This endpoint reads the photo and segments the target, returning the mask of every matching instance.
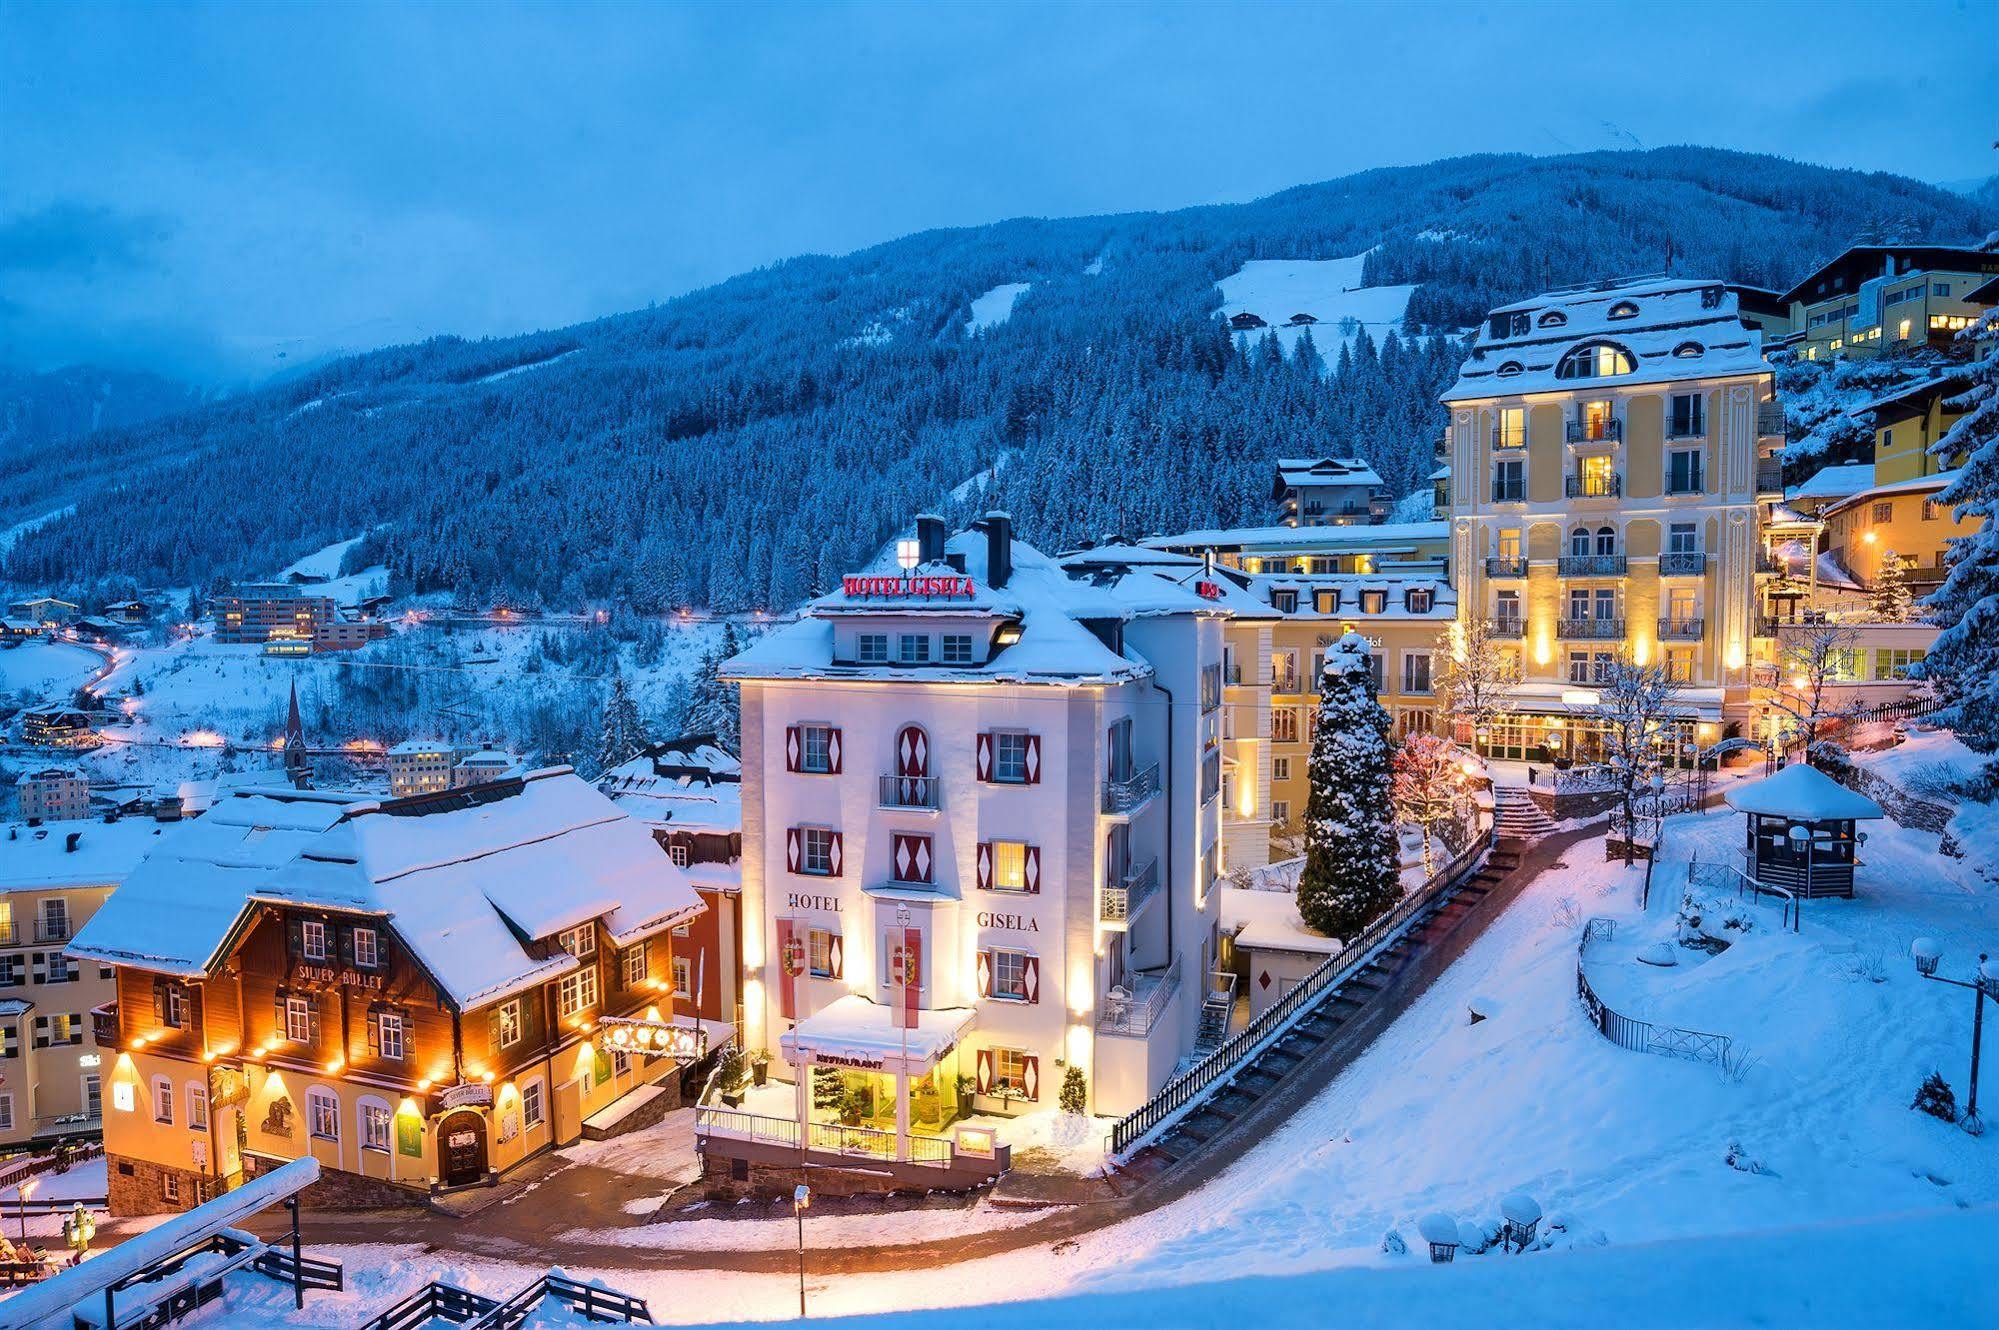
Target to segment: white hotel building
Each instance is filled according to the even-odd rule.
[[[728,664],[742,696],[746,1047],[768,1054],[773,1078],[790,1086],[787,1120],[774,1123],[770,1090],[750,1114],[707,1115],[701,1135],[712,1179],[722,1158],[737,1181],[753,1181],[752,1168],[797,1166],[803,1147],[976,1174],[992,1131],[950,1131],[962,1120],[1054,1108],[1068,1068],[1081,1068],[1094,1113],[1124,1113],[1155,1093],[1202,1033],[1209,989],[1217,952],[1224,624],[1242,591],[1188,558],[1121,544],[1056,560],[1012,540],[1008,518],[994,513],[947,541],[941,518],[925,517],[887,575],[854,577]],[[893,964],[909,928],[920,975],[915,1028],[896,1024]]]

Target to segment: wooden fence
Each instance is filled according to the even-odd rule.
[[[1488,824],[1462,852],[1403,901],[1318,965],[1293,990],[1135,1110],[1112,1125],[1110,1150],[1115,1158],[1125,1158],[1155,1132],[1208,1097],[1211,1091],[1250,1061],[1333,990],[1345,983],[1420,911],[1453,888],[1481,866],[1493,843],[1493,828]]]

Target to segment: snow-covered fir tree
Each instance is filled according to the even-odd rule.
[[[606,771],[627,761],[644,751],[651,741],[636,703],[621,670],[613,674],[605,705],[598,754],[599,769]]]
[[[1320,681],[1320,700],[1309,765],[1305,860],[1297,890],[1298,908],[1305,924],[1330,937],[1351,938],[1399,901],[1398,842],[1394,811],[1389,712],[1378,702],[1367,642],[1359,634],[1349,632],[1327,651]]]
[[[1883,554],[1876,581],[1870,592],[1870,614],[1877,621],[1885,623],[1906,623],[1913,615],[1913,595],[1907,579],[1907,561],[1897,551],[1890,549]]]
[[[705,653],[690,682],[688,701],[681,725],[683,732],[691,734],[713,733],[725,749],[732,753],[740,753],[740,700],[737,685],[719,677],[722,665],[741,650],[741,641],[734,622],[724,621],[722,636],[715,647]]]
[[[1938,501],[1953,506],[1959,527],[1977,526],[1975,533],[1953,540],[1947,554],[1947,578],[1929,602],[1933,616],[1944,626],[1922,667],[1923,674],[1944,689],[1949,703],[1941,717],[1966,743],[1983,752],[1999,751],[1999,519],[1999,411],[1999,308],[1993,308],[1959,336],[1967,345],[1985,345],[1986,353],[1968,370],[1970,385],[1945,405],[1964,414],[1931,448],[1944,466],[1957,465],[1956,477],[1938,494]]]

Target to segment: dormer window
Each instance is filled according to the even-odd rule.
[[[898,661],[904,664],[917,664],[928,663],[931,657],[931,641],[927,634],[906,634],[899,634],[898,649]]]
[[[1526,312],[1494,313],[1489,320],[1489,336],[1494,340],[1526,335],[1530,331],[1531,323],[1530,315]]]
[[[1297,594],[1295,590],[1281,589],[1272,591],[1271,598],[1273,608],[1282,613],[1295,613],[1297,608]]]
[[[1365,614],[1380,614],[1385,611],[1387,595],[1386,590],[1374,589],[1360,591],[1360,611]]]
[[[577,959],[586,959],[596,956],[596,937],[594,924],[586,924],[563,930],[557,936],[558,947]]]
[[[1686,341],[1675,347],[1672,353],[1674,357],[1684,359],[1696,358],[1702,355],[1705,349],[1701,343],[1693,341]]]
[[[1629,301],[1620,301],[1610,307],[1607,313],[1607,317],[1614,320],[1636,318],[1639,312],[1638,306],[1634,303]]]
[[[1606,342],[1591,342],[1575,348],[1563,356],[1556,369],[1557,379],[1591,379],[1621,376],[1632,372],[1634,364],[1631,354],[1622,347]]]
[[[1410,588],[1405,594],[1405,602],[1409,613],[1427,613],[1432,609],[1434,592],[1428,588]]]
[[[1496,371],[1497,376],[1502,378],[1515,376],[1523,372],[1524,367],[1520,362],[1510,360],[1501,364]]]
[[[971,664],[973,657],[973,639],[969,633],[944,633],[941,638],[941,662],[948,665],[960,665]]]
[[[1551,310],[1542,314],[1538,320],[1538,325],[1543,328],[1553,328],[1565,326],[1567,322],[1566,315],[1559,311]]]
[[[856,659],[861,663],[885,663],[889,660],[888,637],[885,633],[864,633],[857,634],[856,643]]]

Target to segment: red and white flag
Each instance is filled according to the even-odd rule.
[[[895,998],[894,1023],[897,1028],[914,1029],[919,1025],[922,935],[920,928],[906,925],[901,928],[901,942],[898,953],[897,979],[901,987]]]

